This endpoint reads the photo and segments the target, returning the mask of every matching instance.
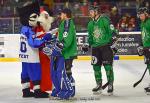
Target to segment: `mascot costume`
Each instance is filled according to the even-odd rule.
[[[20,19],[21,24],[23,25],[21,29],[20,42],[20,49],[19,58],[21,59],[22,63],[21,81],[22,87],[23,97],[30,97],[41,98],[45,98],[49,97],[49,94],[41,90],[40,86],[41,80],[41,67],[39,59],[39,50],[38,48],[44,44],[47,41],[51,39],[51,34],[49,33],[45,34],[42,39],[40,39],[36,38],[35,29],[37,25],[37,20],[39,12],[39,4],[37,3],[33,3],[28,5],[21,7],[23,8],[17,8],[17,9]],[[30,80],[33,84],[33,88],[34,92],[30,91]]]
[[[42,45],[39,49],[39,54],[41,66],[41,83],[40,87],[41,85],[41,90],[44,91],[51,91],[52,89],[52,83],[50,73],[50,60],[48,56],[42,52],[42,49],[45,45],[46,44]],[[48,12],[44,10],[45,9],[41,7],[40,10],[40,14],[37,21],[38,25],[36,29],[36,37],[40,39],[44,38],[43,37],[46,33],[47,31],[48,33],[51,27],[51,23],[53,22],[53,18],[50,16],[49,16]],[[58,31],[50,31],[54,33]]]

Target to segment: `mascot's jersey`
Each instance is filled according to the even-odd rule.
[[[28,45],[27,38],[25,35],[21,34],[20,39],[20,49],[19,58],[20,58],[22,62],[26,62],[33,63],[39,62],[39,50],[37,48],[33,48]]]
[[[33,37],[34,33],[30,27],[23,26],[21,31],[20,42],[20,49],[19,58],[20,58],[22,62],[35,63],[39,63],[39,49],[35,47],[40,47],[43,43],[43,41],[42,40],[34,39]]]

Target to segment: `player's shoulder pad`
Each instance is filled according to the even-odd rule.
[[[110,20],[110,19],[108,15],[104,14],[103,15],[102,13],[101,18],[106,20],[106,18],[109,22]]]
[[[91,20],[89,21],[87,26],[89,27],[89,26],[93,25],[93,20]]]
[[[150,25],[150,18],[147,18],[147,21]]]

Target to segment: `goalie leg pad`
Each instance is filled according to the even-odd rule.
[[[57,67],[57,62],[55,57],[51,57],[51,66],[50,64],[51,68],[51,77],[54,87],[54,89],[52,91],[51,97],[52,96],[56,97],[57,95],[60,91],[60,83],[57,77],[57,70],[56,65]]]

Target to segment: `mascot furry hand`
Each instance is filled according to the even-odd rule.
[[[36,28],[37,24],[37,20],[39,12],[39,7],[38,3],[33,3],[28,5],[27,5],[21,8],[17,8],[17,9],[20,19],[21,24],[23,25],[21,29],[20,42],[20,49],[19,58],[20,58],[22,62],[22,66],[21,79],[22,87],[23,97],[29,97],[42,98],[46,98],[50,95],[48,93],[41,91],[40,85],[41,79],[41,67],[39,59],[39,52],[38,48],[42,45],[47,41],[51,39],[51,35],[50,34],[46,34],[43,38],[39,40],[40,39],[36,38],[34,29]],[[33,88],[34,92],[31,92],[30,89],[30,80],[33,84]]]
[[[42,74],[41,77],[41,90],[46,91],[51,91],[52,89],[52,84],[50,72],[50,61],[49,57],[42,52],[42,48],[46,47],[45,46],[45,44],[43,44],[39,49],[39,55],[41,67]],[[51,34],[55,34],[56,31],[57,33],[57,29],[55,29],[51,31],[49,31],[51,27],[51,23],[53,22],[53,18],[50,16],[49,16],[48,12],[46,12],[42,7],[40,10],[40,17],[39,15],[37,22],[38,20],[38,26],[36,28],[36,36],[38,39],[42,39],[45,35],[50,33]],[[50,36],[54,39],[55,39],[55,36],[53,35]]]

